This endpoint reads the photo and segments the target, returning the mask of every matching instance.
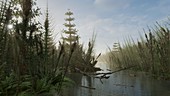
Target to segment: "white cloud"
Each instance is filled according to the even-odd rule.
[[[126,8],[130,6],[130,1],[132,0],[95,0],[94,3],[98,9],[99,8],[106,10],[120,9],[122,9]]]
[[[64,18],[65,18],[64,14],[67,10],[67,8],[71,8],[74,13],[75,21],[74,23],[78,26],[75,27],[80,31],[78,33],[81,37],[81,41],[87,44],[88,40],[92,37],[93,32],[97,33],[96,44],[97,53],[102,52],[104,52],[107,48],[108,44],[111,48],[113,43],[118,41],[123,42],[124,39],[128,38],[128,36],[133,36],[131,37],[135,38],[139,37],[139,29],[140,30],[141,30],[148,25],[152,25],[156,23],[155,19],[151,16],[149,16],[153,14],[133,14],[133,11],[130,5],[132,0],[87,0],[83,1],[75,0],[72,1],[68,0],[60,0],[56,2],[55,0],[49,0],[49,7],[52,17],[55,18],[52,22],[55,21],[56,26],[55,31],[60,32],[63,28]],[[46,4],[45,0],[39,0],[41,7],[45,8]],[[124,8],[129,8],[128,12],[130,13],[124,13],[118,9],[126,9]],[[166,9],[163,7],[159,7],[156,9],[161,9],[159,10]],[[161,2],[159,6],[163,6],[166,4]],[[138,8],[138,6],[134,7],[134,8]],[[72,2],[73,3],[68,3],[68,2]],[[146,8],[143,10],[147,10]],[[140,31],[140,32],[144,32],[142,31]],[[59,36],[58,39],[60,39]]]
[[[81,40],[84,42],[88,40],[92,37],[93,32],[94,30],[96,34],[97,33],[96,45],[97,53],[104,52],[106,51],[108,44],[111,48],[113,44],[113,43],[118,41],[123,42],[124,40],[125,39],[129,37],[127,36],[131,36],[134,37],[135,40],[137,36],[138,38],[139,36],[139,31],[137,30],[142,30],[142,28],[146,25],[148,21],[146,20],[146,16],[137,17],[135,16],[129,16],[121,14],[122,15],[116,15],[110,18],[101,18],[96,15],[90,15],[86,17],[83,19],[79,20],[77,28],[79,28],[79,33],[81,37]]]

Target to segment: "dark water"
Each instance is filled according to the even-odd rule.
[[[120,71],[122,72],[115,73],[111,75],[109,79],[102,79],[102,84],[101,81],[99,79],[91,77],[84,76],[80,74],[71,74],[68,76],[74,80],[76,84],[73,86],[69,88],[64,90],[63,95],[64,96],[170,96],[170,81],[163,81],[155,80],[150,78],[145,74],[141,72],[136,73],[131,71]],[[106,69],[107,66],[103,63],[98,64],[98,65],[103,67],[103,69]]]

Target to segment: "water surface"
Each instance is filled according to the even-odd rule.
[[[170,81],[167,81],[155,80],[149,77],[144,73],[140,72],[134,72],[126,70],[127,71],[122,71],[112,74],[111,74],[109,79],[104,79],[100,80],[100,79],[87,76],[84,76],[81,74],[76,73],[72,74],[69,75],[70,78],[75,81],[76,84],[73,86],[64,90],[63,95],[64,96],[170,96]],[[107,68],[108,70],[108,67],[103,63],[99,63],[98,66],[102,66],[102,67],[104,70],[105,73]]]

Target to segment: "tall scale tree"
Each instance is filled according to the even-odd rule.
[[[50,50],[51,52],[53,48],[54,50],[54,46],[52,37],[52,33],[50,32],[52,32],[50,28],[50,21],[49,23],[50,19],[49,21],[49,15],[48,2],[47,3],[46,16],[44,24],[45,31],[44,38],[44,48],[45,46],[44,51],[45,55],[47,58],[50,54]]]
[[[62,37],[63,41],[67,46],[71,46],[71,44],[76,43],[74,42],[79,43],[78,40],[79,42],[79,36],[77,34],[77,29],[74,28],[76,25],[71,22],[74,21],[74,18],[70,16],[74,15],[72,14],[74,13],[70,11],[70,9],[67,10],[69,11],[64,14],[67,16],[69,16],[65,19],[66,23],[63,25],[68,29],[64,30],[63,29],[63,33],[68,36]]]

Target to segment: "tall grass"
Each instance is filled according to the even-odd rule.
[[[69,51],[65,50],[67,49],[65,45],[61,43],[57,48],[49,32],[51,31],[49,27],[48,13],[47,13],[44,26],[39,23],[34,21],[37,15],[39,17],[39,9],[33,9],[33,5],[36,3],[31,0],[16,1],[14,0],[4,0],[6,1],[1,1],[0,5],[0,96],[14,96],[12,95],[20,96],[50,96],[56,93],[60,94],[61,91],[65,84],[72,81],[65,76],[71,65],[75,66],[77,61],[76,57],[78,57],[80,61],[78,64],[80,66],[88,66],[83,64],[87,62],[94,65],[97,63],[96,59],[93,59],[92,53],[93,47],[93,43],[89,42],[89,47],[87,52],[84,51],[83,47],[75,43],[70,46]],[[14,9],[17,4],[21,5],[21,8],[14,12],[13,7]],[[19,16],[22,20],[14,19],[13,20],[12,16]],[[12,29],[8,29],[8,25],[12,23],[14,27]],[[17,9],[18,5],[16,8]]]
[[[48,46],[53,50],[50,50],[44,47],[44,42],[43,35],[42,37],[43,32],[36,29],[40,26],[35,23],[30,22],[32,18],[30,15],[32,15],[32,8],[30,4],[32,2],[31,0],[27,0],[19,3],[22,7],[21,14],[22,21],[20,22],[16,21],[14,22],[11,17],[12,17],[12,8],[11,6],[12,2],[7,0],[1,2],[0,15],[1,19],[0,24],[1,24],[0,29],[0,80],[0,95],[3,96],[13,96],[11,95],[21,96],[25,95],[30,96],[45,95],[45,96],[56,93],[57,92],[59,93],[62,86],[61,82],[65,82],[65,76],[63,71],[60,71],[58,66],[60,61],[65,58],[59,58],[62,57],[64,53],[64,46],[60,49],[54,48],[56,47],[52,45]],[[13,23],[14,28],[12,29],[8,29],[8,24]],[[47,57],[44,51],[44,50],[48,50],[49,54],[47,59],[46,57]],[[68,63],[69,61],[70,60],[66,61]],[[64,45],[59,45],[62,46]]]
[[[123,67],[136,66],[135,69],[135,70],[139,70],[144,71],[151,73],[154,77],[161,79],[170,79],[170,40],[170,36],[169,23],[164,26],[157,23],[156,27],[153,30],[149,29],[149,33],[145,33],[145,37],[142,37],[141,35],[141,40],[136,43],[135,43],[133,39],[131,40],[127,40],[123,47],[120,46],[118,52],[114,52],[112,49],[108,54],[109,58],[109,62],[114,68],[117,67],[121,68]]]
[[[95,72],[96,70],[95,65],[97,64],[97,60],[100,55],[100,54],[96,57],[94,52],[95,36],[93,36],[91,40],[92,41],[89,41],[87,49],[83,49],[83,45],[77,45],[75,51],[73,52],[73,56],[72,56],[71,60],[70,64],[71,62],[71,67],[73,68],[70,68],[74,70],[72,71],[76,71],[76,69],[86,72]]]

